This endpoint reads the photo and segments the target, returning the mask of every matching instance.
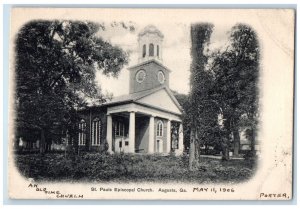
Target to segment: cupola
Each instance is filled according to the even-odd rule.
[[[164,36],[163,35],[155,26],[151,25],[150,25],[146,27],[139,33],[138,37],[139,53],[139,57],[138,61],[139,63],[153,59],[157,60],[161,62],[162,60],[162,44]]]

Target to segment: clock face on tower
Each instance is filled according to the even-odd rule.
[[[143,70],[139,70],[136,75],[136,81],[139,83],[141,83],[145,80],[146,74],[145,70],[141,69]]]
[[[159,71],[157,75],[158,76],[158,80],[162,85],[165,81],[165,76],[163,72],[161,71]]]

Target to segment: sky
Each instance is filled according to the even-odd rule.
[[[189,91],[189,82],[191,57],[190,52],[190,48],[191,44],[190,39],[190,24],[174,23],[165,25],[154,24],[164,34],[164,38],[162,48],[163,64],[171,70],[169,84],[170,89],[177,91],[177,92],[187,94]],[[138,33],[149,24],[139,25],[135,23],[129,23],[135,25],[135,31],[132,32],[121,27],[106,27],[105,31],[100,31],[98,35],[112,44],[120,47],[129,53],[129,63],[121,71],[121,72],[117,78],[111,77],[107,77],[100,72],[96,72],[96,80],[103,93],[109,92],[116,96],[124,95],[129,93],[129,72],[127,68],[138,63],[138,50],[137,52],[138,44]],[[211,38],[211,43],[210,48],[213,49],[222,48],[228,41],[228,32],[233,25],[215,25]]]

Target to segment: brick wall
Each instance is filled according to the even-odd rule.
[[[169,86],[169,71],[154,62],[151,62],[130,70],[129,87],[129,93],[139,92],[140,91],[147,90],[158,87],[162,85],[163,84],[159,83],[157,75],[159,71],[163,71],[165,75],[165,85]],[[141,83],[136,82],[136,73],[142,69],[146,71],[146,76],[145,80]]]

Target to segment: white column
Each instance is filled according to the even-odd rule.
[[[179,141],[178,148],[179,154],[182,154],[184,149],[183,138],[183,128],[182,123],[180,123],[179,128]]]
[[[135,153],[135,112],[130,112],[129,127],[129,152],[131,153]]]
[[[154,131],[155,133],[154,126],[154,116],[150,116],[149,125],[149,134],[148,149],[148,153],[151,154],[154,152]]]
[[[106,135],[108,146],[108,152],[110,153],[114,152],[112,150],[112,117],[109,113],[107,116],[107,131]]]
[[[167,122],[167,133],[166,148],[166,153],[170,153],[171,149],[171,122],[169,119]]]

